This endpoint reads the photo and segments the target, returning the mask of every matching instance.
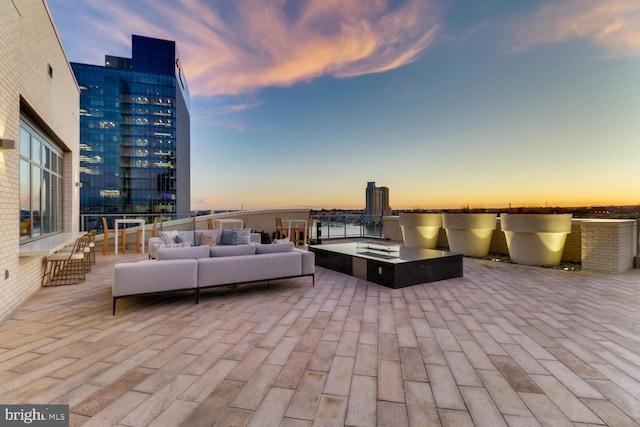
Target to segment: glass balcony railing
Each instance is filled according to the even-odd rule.
[[[317,214],[311,215],[311,239],[316,242],[319,236],[322,239],[345,238],[354,238],[358,237],[371,238],[383,238],[383,222],[381,216],[372,216],[352,214],[335,214]]]

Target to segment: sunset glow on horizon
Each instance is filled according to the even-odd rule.
[[[300,207],[362,209],[367,181],[389,188],[392,209],[480,208],[625,205],[640,205],[640,2],[636,0],[557,0],[549,2],[410,0],[258,0],[247,2],[212,2],[204,0],[180,0],[173,2],[114,0],[110,2],[47,0],[50,10],[69,61],[103,65],[105,55],[131,57],[131,33],[176,41],[191,94],[191,208],[219,210]]]

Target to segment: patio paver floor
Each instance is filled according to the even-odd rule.
[[[204,290],[197,306],[189,292],[118,300],[116,316],[111,315],[111,274],[113,263],[146,259],[145,254],[100,255],[85,284],[43,288],[0,324],[0,403],[70,404],[71,426],[203,426],[208,425],[303,426],[307,425],[392,426],[406,425],[485,426],[640,425],[640,269],[617,275],[562,271],[464,258],[464,277],[394,290],[318,267],[314,288],[309,277],[264,283]]]

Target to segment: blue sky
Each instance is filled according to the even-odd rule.
[[[389,187],[392,209],[526,206],[563,206],[640,203],[640,0],[257,0],[245,1],[191,0],[83,1],[51,0],[47,1],[69,61],[103,65],[105,54],[130,57],[131,33],[176,41],[191,93],[192,209],[253,209],[282,207],[363,208],[366,182]]]

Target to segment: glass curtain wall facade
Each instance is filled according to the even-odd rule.
[[[188,217],[190,210],[190,130],[188,104],[189,94],[182,70],[178,75],[179,60],[174,42],[154,39],[134,35],[132,39],[133,59],[105,56],[105,67],[85,64],[71,63],[81,90],[80,109],[80,177],[82,184],[80,195],[80,210],[85,216],[85,229],[99,227],[101,214],[134,214],[142,217],[146,214],[164,214],[167,218]]]

